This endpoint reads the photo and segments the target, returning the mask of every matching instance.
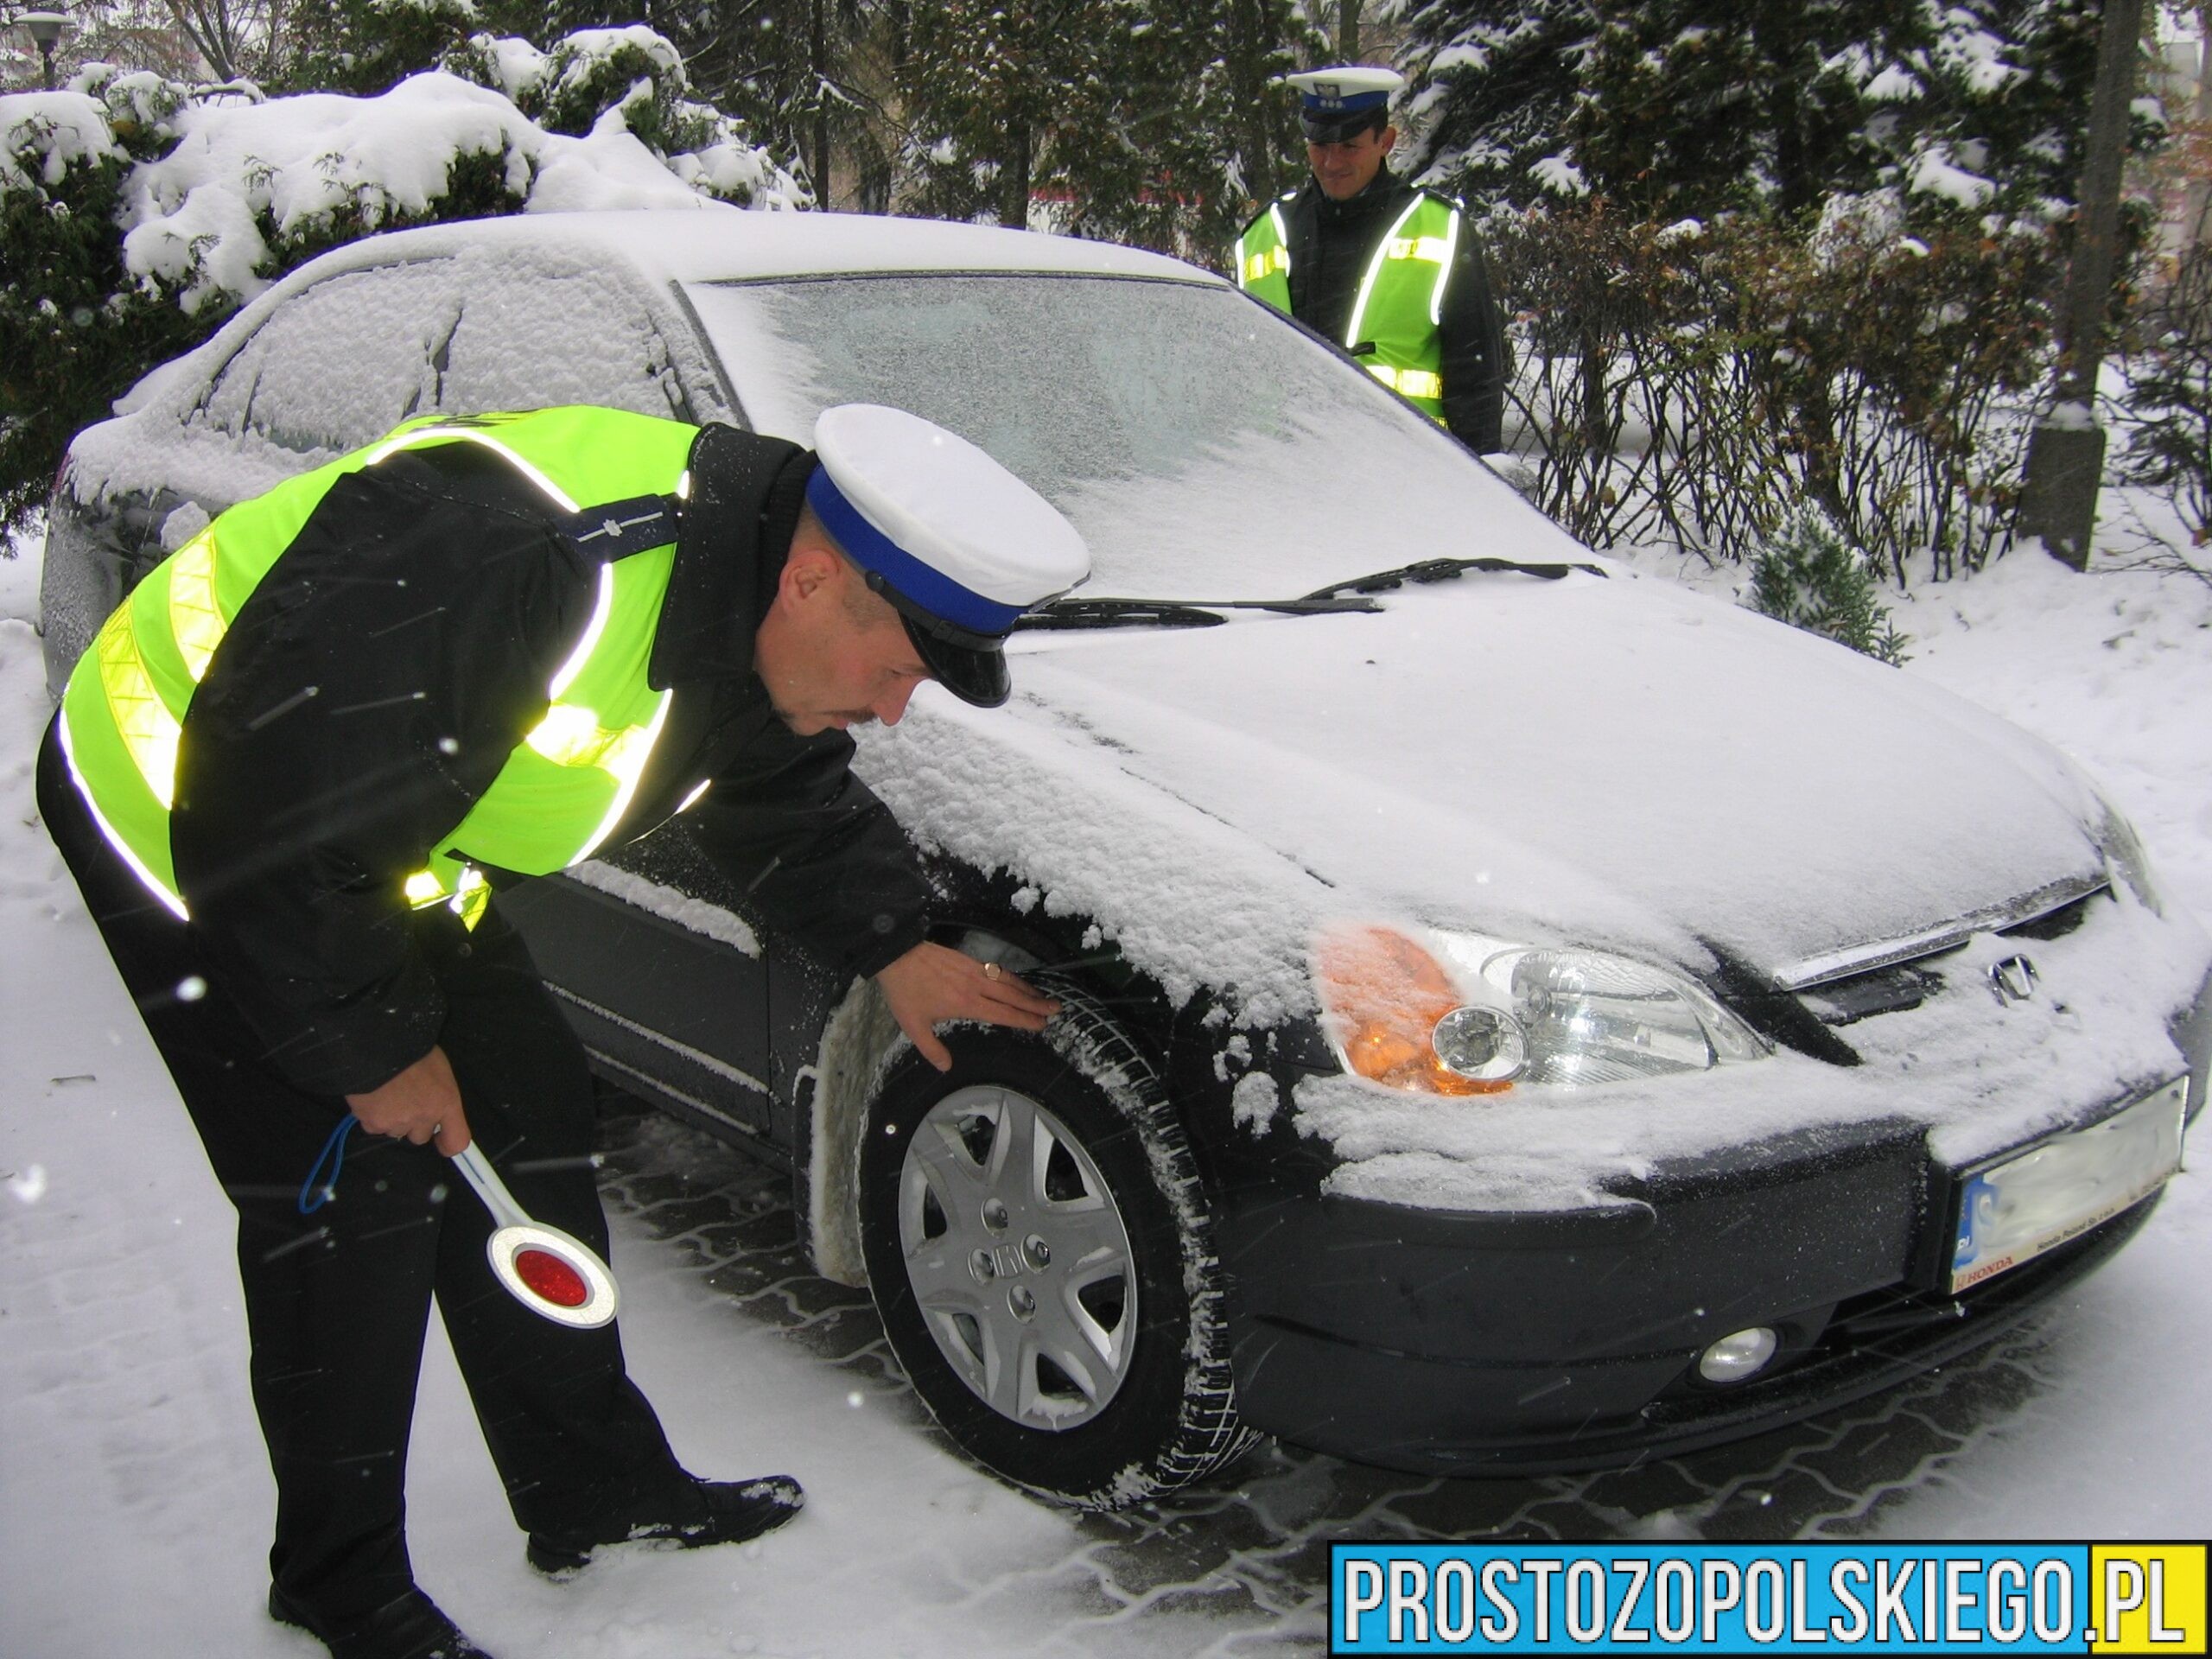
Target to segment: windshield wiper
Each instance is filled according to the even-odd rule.
[[[1380,611],[1382,607],[1370,599],[1323,594],[1280,601],[1176,601],[1109,597],[1064,598],[1015,619],[1014,630],[1090,629],[1148,626],[1188,627],[1216,626],[1228,620],[1220,613],[1235,609],[1252,609],[1293,614],[1305,614]]]
[[[1431,559],[1331,585],[1297,598],[1281,600],[1163,600],[1116,597],[1063,598],[1015,619],[1014,630],[1096,629],[1128,626],[1199,627],[1222,624],[1228,610],[1249,609],[1293,614],[1379,612],[1384,607],[1366,595],[1392,590],[1408,582],[1426,583],[1453,579],[1469,571],[1516,573],[1555,581],[1577,569],[1605,579],[1609,573],[1591,563],[1529,563],[1494,557]]]
[[[1559,580],[1572,571],[1582,571],[1605,580],[1609,574],[1600,567],[1583,563],[1532,563],[1493,557],[1429,559],[1337,583],[1303,596],[1308,601],[1325,601],[1344,594],[1370,594],[1391,590],[1407,582],[1427,583],[1454,579],[1470,570],[1529,575],[1548,580]]]

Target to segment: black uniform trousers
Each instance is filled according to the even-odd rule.
[[[353,1129],[332,1198],[302,1214],[302,1187],[347,1104],[294,1087],[262,1058],[263,1045],[201,967],[190,930],[162,906],[108,846],[71,780],[50,726],[37,770],[37,803],[190,1113],[216,1174],[238,1213],[238,1256],[251,1346],[251,1387],[278,1487],[272,1580],[315,1624],[340,1630],[413,1584],[404,1529],[404,1467],[428,1311],[433,1294],[518,1525],[580,1544],[609,1541],[637,1523],[705,1519],[704,1500],[675,1460],[652,1408],[627,1377],[615,1326],[576,1331],[536,1316],[499,1287],[486,1259],[492,1224],[484,1206],[436,1150]],[[441,1040],[458,1082],[474,1136],[527,1211],[606,1253],[608,1236],[590,1164],[594,1099],[582,1052],[495,901],[471,934],[442,909],[421,936],[449,1006]]]

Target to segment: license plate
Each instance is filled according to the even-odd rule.
[[[1963,1195],[1949,1276],[1949,1289],[1955,1293],[1997,1275],[2072,1239],[2152,1195],[2181,1166],[2187,1078],[2177,1080],[2097,1124],[2056,1136],[1981,1169],[1969,1178]]]

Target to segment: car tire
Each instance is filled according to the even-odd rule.
[[[1102,1013],[1062,986],[1063,1009],[1043,1034],[964,1026],[943,1033],[955,1064],[941,1074],[911,1050],[893,1064],[873,1107],[858,1173],[861,1240],[873,1294],[899,1363],[941,1426],[970,1455],[1018,1485],[1088,1509],[1117,1509],[1199,1478],[1236,1458],[1257,1438],[1240,1425],[1228,1357],[1223,1269],[1212,1244],[1211,1211],[1182,1128],[1148,1064]]]

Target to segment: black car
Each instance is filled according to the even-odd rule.
[[[2205,937],[2163,900],[2126,822],[2053,750],[1903,673],[1592,556],[1355,363],[1211,276],[1166,258],[1067,239],[917,221],[728,213],[525,217],[370,238],[295,272],[77,440],[52,507],[43,601],[53,686],[132,581],[226,505],[421,414],[594,402],[806,439],[822,407],[856,400],[906,407],[977,442],[1065,510],[1090,541],[1097,574],[1013,645],[1014,704],[986,715],[925,687],[899,727],[863,734],[858,766],[926,855],[942,938],[1048,986],[1067,1006],[1046,1036],[958,1029],[949,1077],[918,1060],[867,982],[846,983],[770,933],[673,824],[638,845],[503,899],[607,1077],[790,1172],[807,1246],[823,1275],[870,1287],[913,1385],[963,1446],[1014,1482],[1089,1505],[1124,1503],[1206,1474],[1262,1433],[1387,1466],[1462,1475],[1605,1465],[1689,1449],[1783,1422],[1893,1382],[1980,1343],[2117,1249],[2147,1215],[2203,1102],[2212,1029]]]

